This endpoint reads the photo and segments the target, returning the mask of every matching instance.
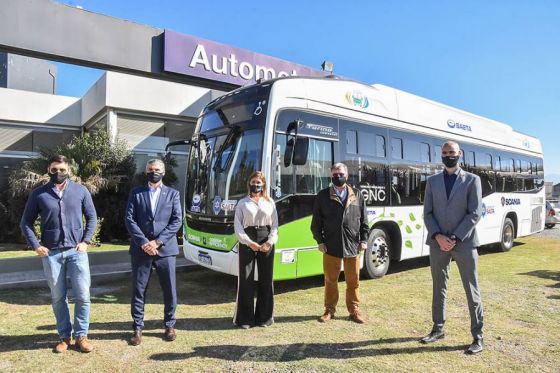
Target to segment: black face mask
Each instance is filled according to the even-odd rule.
[[[163,174],[159,172],[148,172],[147,175],[148,181],[155,184],[161,181],[163,177]]]
[[[263,185],[250,185],[250,191],[252,194],[256,194],[262,192],[263,190]]]
[[[341,187],[346,183],[347,179],[345,176],[333,176],[332,178],[331,176],[331,181],[333,184],[334,185],[338,187]]]
[[[459,160],[459,156],[446,156],[441,158],[444,165],[448,168],[453,168],[456,166],[457,166]]]
[[[69,175],[68,173],[63,173],[57,172],[55,173],[48,173],[48,174],[50,177],[50,181],[54,183],[55,184],[61,184],[65,182],[68,179]]]

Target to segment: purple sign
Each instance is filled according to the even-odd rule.
[[[284,76],[324,76],[328,74],[323,71],[312,69],[308,67],[283,60],[188,35],[182,34],[168,30],[164,30],[164,71],[234,84],[242,86],[262,78],[266,80]]]

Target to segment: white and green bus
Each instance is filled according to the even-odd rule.
[[[441,144],[448,139],[457,140],[464,152],[462,167],[481,176],[483,192],[483,216],[477,227],[481,245],[499,244],[504,251],[510,250],[514,239],[543,230],[545,221],[542,148],[538,139],[513,131],[510,126],[381,85],[370,86],[352,81],[327,78],[286,77],[264,82],[238,89],[209,103],[199,118],[191,143],[185,194],[184,253],[187,259],[214,270],[236,275],[238,245],[234,231],[234,212],[237,202],[246,195],[246,180],[254,170],[262,170],[266,175],[271,195],[275,199],[279,218],[279,239],[276,246],[274,276],[278,281],[322,274],[322,259],[309,229],[314,198],[318,191],[329,186],[329,167],[336,162],[344,162],[349,168],[349,183],[358,188],[367,202],[368,221],[371,231],[367,249],[363,255],[362,272],[366,278],[382,277],[392,261],[429,255],[429,248],[424,244],[426,236],[422,213],[426,178],[441,170]]]

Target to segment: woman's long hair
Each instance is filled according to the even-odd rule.
[[[254,171],[250,176],[247,181],[247,191],[249,196],[251,195],[250,186],[250,184],[251,180],[256,178],[263,182],[263,191],[261,192],[261,196],[265,198],[266,200],[271,201],[271,199],[268,193],[268,189],[266,179],[263,172],[259,171]]]

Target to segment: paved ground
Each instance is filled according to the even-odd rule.
[[[544,237],[558,239],[560,240],[560,224],[556,224],[553,229],[547,229],[545,228],[542,232],[538,234],[540,237]]]

